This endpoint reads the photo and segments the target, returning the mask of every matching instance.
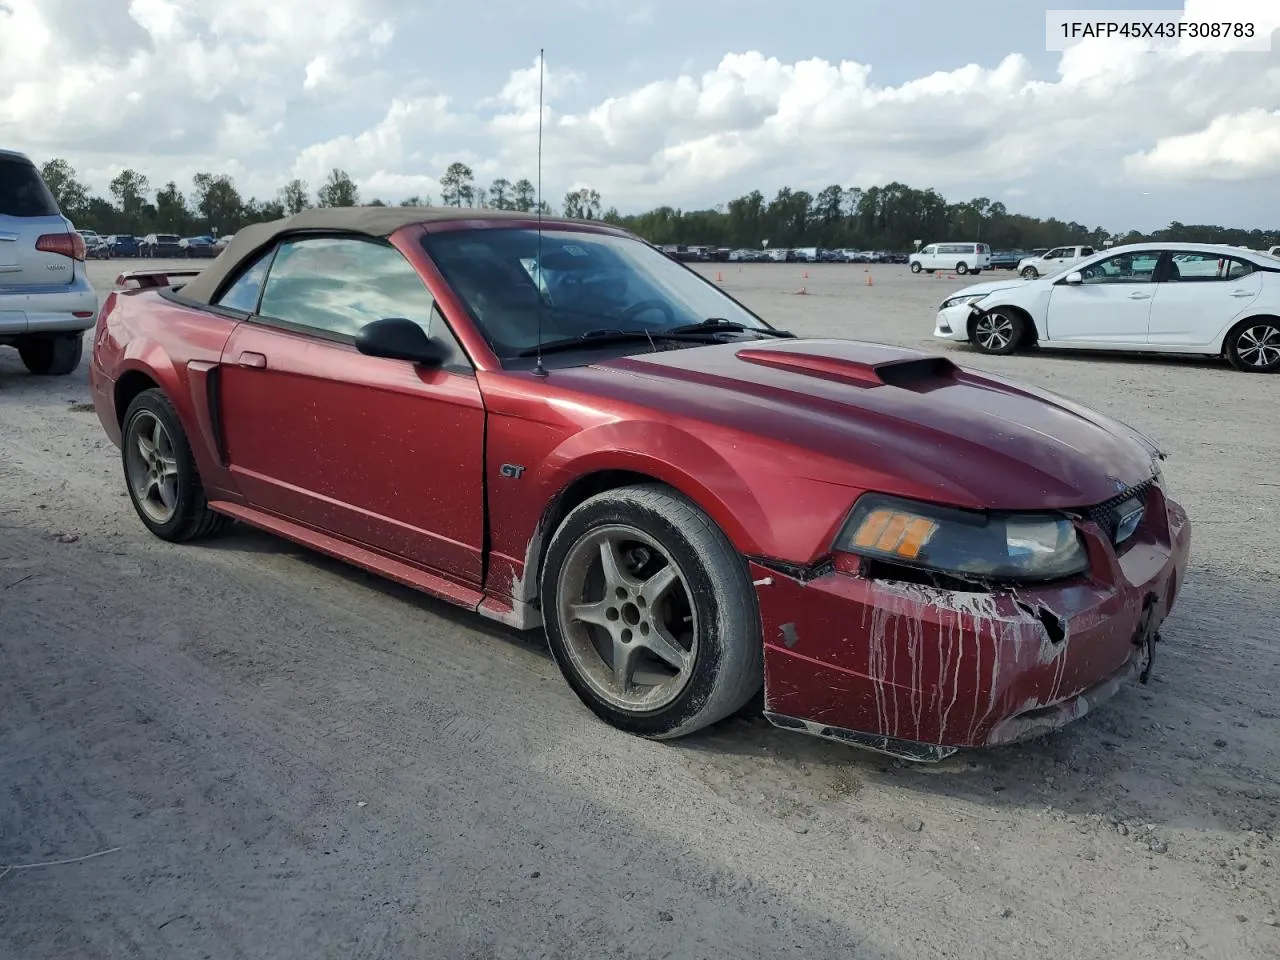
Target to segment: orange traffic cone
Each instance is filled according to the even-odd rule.
[[[868,272],[865,282],[865,286],[873,286],[872,276]]]
[[[716,282],[723,282],[722,274],[718,271],[716,275]]]
[[[807,270],[803,272],[802,278],[804,279],[808,279],[808,274]]]

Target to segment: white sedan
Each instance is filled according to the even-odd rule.
[[[947,298],[937,314],[934,335],[944,339],[969,342],[982,353],[1006,355],[1030,346],[1223,356],[1237,369],[1250,372],[1280,371],[1280,257],[1208,244],[1144,243],[1117,247],[1088,257],[1057,273],[1031,280],[1003,280],[970,285]]]

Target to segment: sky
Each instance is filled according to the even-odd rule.
[[[542,191],[557,206],[566,191],[590,186],[625,214],[664,205],[704,209],[748,192],[899,183],[937,189],[952,201],[984,196],[1014,211],[1122,230],[1159,228],[1172,221],[1270,228],[1280,224],[1280,33],[1270,51],[1210,50],[1190,39],[1158,50],[1138,39],[1087,40],[1058,53],[1046,50],[1046,10],[1076,5],[1023,0],[573,0],[451,2],[389,0],[0,0],[0,145],[35,158],[66,157],[90,186],[104,193],[111,177],[128,166],[147,174],[154,188],[171,179],[187,192],[196,171],[228,172],[244,195],[266,199],[295,176],[315,190],[334,166],[348,171],[366,199],[440,198],[438,178],[452,160],[471,164],[480,187],[497,177],[537,179],[538,48],[546,48]],[[1280,0],[1186,0],[1187,18],[1252,22],[1263,35],[1280,26]],[[1075,0],[1090,10],[1181,10],[1179,2]]]

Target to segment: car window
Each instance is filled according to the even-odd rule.
[[[214,302],[218,306],[246,313],[253,313],[257,307],[259,295],[273,251],[268,251],[257,258]]]
[[[1083,284],[1136,283],[1153,283],[1153,275],[1160,258],[1160,251],[1144,251],[1142,252],[1117,254],[1084,267],[1081,271]]]
[[[0,215],[19,217],[39,217],[56,216],[59,212],[56,202],[40,177],[38,171],[30,162],[12,158],[0,158]]]
[[[259,310],[259,315],[328,334],[352,338],[365,325],[375,320],[394,317],[411,319],[430,333],[434,300],[414,268],[395,248],[383,242],[343,237],[314,237],[282,242],[267,277]]]
[[[1187,253],[1175,257],[1165,278],[1168,282],[1207,282],[1233,280],[1247,275],[1253,271],[1253,265],[1235,258],[1222,256],[1215,253]]]
[[[1065,252],[1060,248],[1054,248],[1044,254],[1044,259],[1058,259],[1063,257]]]
[[[932,255],[937,252],[937,248],[933,245],[929,245],[921,252],[924,254]]]
[[[1092,256],[1095,252],[1092,247],[1082,247],[1080,253],[1082,257]]]

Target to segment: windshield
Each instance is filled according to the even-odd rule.
[[[767,324],[709,283],[655,248],[633,238],[576,230],[544,229],[538,266],[538,235],[534,229],[506,227],[448,231],[424,236],[422,244],[500,358],[512,358],[538,343],[538,313],[542,313],[542,341],[566,340],[599,330],[655,334],[715,318],[753,330],[771,330]]]

